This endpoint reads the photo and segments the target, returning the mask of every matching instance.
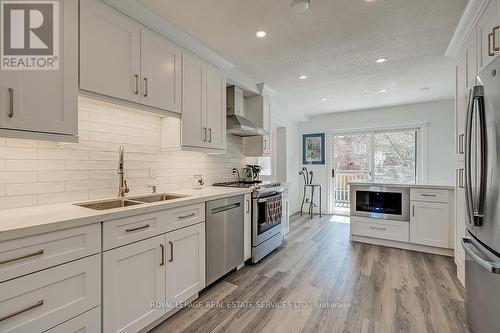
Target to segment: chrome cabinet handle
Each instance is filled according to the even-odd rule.
[[[370,226],[370,229],[377,230],[385,231],[386,229],[387,228],[381,227],[376,227]]]
[[[458,144],[458,153],[460,154],[464,154],[464,137],[465,135],[463,133],[459,135]]]
[[[500,45],[496,45],[496,37],[498,30],[499,32],[500,26],[497,25],[497,26],[493,28],[493,51],[497,51],[496,52],[500,51]]]
[[[416,206],[412,205],[412,216],[415,217],[415,207]]]
[[[173,242],[169,241],[170,249],[170,255],[169,262],[173,262]]]
[[[187,215],[177,217],[180,219],[184,219],[192,217],[194,217],[196,214],[194,212]]]
[[[494,40],[494,34],[492,31],[489,35],[488,33],[488,55],[490,56],[494,56],[495,54],[492,50],[492,44],[494,43],[493,38]]]
[[[151,225],[148,224],[138,227],[127,229],[124,230],[127,232],[131,232],[140,230],[149,228],[150,226]]]
[[[4,321],[8,319],[23,313],[41,306],[44,304],[44,300],[41,300],[36,303],[27,307],[2,317],[0,317],[0,322]]]
[[[465,188],[464,183],[464,169],[462,168],[458,169],[457,170],[457,184],[459,188]]]
[[[164,266],[165,262],[165,248],[163,244],[160,244],[161,254],[161,259],[160,266]]]
[[[134,74],[135,82],[135,90],[134,92],[137,96],[139,93],[139,76],[138,74]]]
[[[9,263],[21,260],[26,259],[37,256],[41,255],[45,252],[43,251],[45,250],[41,249],[37,251],[32,253],[15,258],[11,259],[3,260],[5,261],[0,261],[0,265]]]
[[[212,141],[212,130],[210,127],[208,130],[209,134],[209,138],[208,142],[211,143]]]
[[[264,139],[264,150],[267,149],[267,141],[268,140]]]
[[[500,262],[494,262],[488,261],[482,258],[471,249],[470,250],[469,243],[473,247],[477,249],[479,252],[484,253],[484,250],[480,250],[482,246],[470,237],[462,237],[462,246],[466,253],[478,264],[490,272],[496,274],[500,274]]]
[[[10,103],[9,106],[9,113],[8,115],[11,119],[14,115],[14,89],[12,88],[8,88],[9,94]]]
[[[436,196],[438,195],[434,194],[421,193],[421,196],[426,197],[438,197]]]
[[[207,128],[205,127],[201,128],[203,129],[203,142],[207,142]]]
[[[144,77],[144,92],[143,96],[146,97],[148,96],[148,86],[147,77]]]
[[[247,208],[246,213],[250,213],[250,200],[249,199],[245,200],[247,201]]]

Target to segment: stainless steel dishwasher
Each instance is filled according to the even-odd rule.
[[[206,284],[209,285],[244,262],[244,210],[243,205],[244,199],[242,195],[210,201],[206,203]]]

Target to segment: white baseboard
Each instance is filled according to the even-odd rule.
[[[363,236],[351,235],[351,241],[366,243],[377,245],[397,248],[415,251],[428,253],[447,256],[454,257],[454,250],[427,246],[396,241],[379,239],[375,238],[367,237]]]

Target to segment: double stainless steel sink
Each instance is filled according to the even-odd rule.
[[[161,193],[159,194],[155,194],[143,196],[134,197],[123,199],[117,199],[105,200],[97,201],[89,203],[80,203],[75,205],[95,210],[106,210],[126,207],[144,204],[148,203],[152,203],[165,201],[183,198],[188,196],[173,194]]]

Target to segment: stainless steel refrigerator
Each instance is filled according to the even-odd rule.
[[[473,331],[479,333],[500,332],[500,58],[498,57],[478,74],[478,84],[470,92],[466,119],[465,148],[465,185],[467,212],[467,232],[461,243],[466,252],[465,268],[465,282],[466,294],[465,302],[467,317]]]

